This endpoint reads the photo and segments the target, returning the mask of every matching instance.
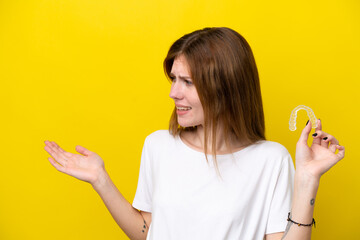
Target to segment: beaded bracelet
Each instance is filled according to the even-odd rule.
[[[287,221],[289,221],[299,226],[310,226],[310,228],[313,224],[315,228],[316,227],[315,223],[315,219],[313,217],[312,223],[308,224],[304,224],[293,221],[290,217],[290,213],[289,211]]]

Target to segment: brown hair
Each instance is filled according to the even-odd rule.
[[[265,140],[265,127],[263,109],[258,72],[253,54],[249,45],[245,39],[237,32],[228,28],[205,28],[185,35],[172,44],[164,61],[164,67],[165,73],[168,78],[170,74],[174,60],[178,56],[183,55],[188,63],[190,73],[204,111],[204,150],[206,155],[208,147],[207,144],[209,136],[211,136],[212,148],[212,154],[216,159],[216,134],[217,126],[220,124],[224,133],[226,146],[229,146],[228,141],[228,137],[235,137],[236,140],[243,142],[247,146],[252,144],[259,140]],[[192,130],[195,128],[184,128],[179,125],[177,120],[176,109],[174,109],[170,120],[169,129],[170,133],[175,136],[180,134],[183,130]]]

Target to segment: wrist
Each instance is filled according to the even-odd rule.
[[[92,187],[94,188],[96,192],[98,192],[102,189],[111,181],[109,176],[105,169],[103,168],[101,168],[98,172],[97,178],[92,182],[91,183]]]
[[[317,189],[319,186],[320,181],[320,177],[313,176],[313,175],[307,172],[299,170],[296,170],[295,173],[294,181],[295,187],[296,188],[298,187],[306,189]]]
[[[295,173],[294,185],[293,202],[293,211],[295,211],[296,215],[296,216],[304,214],[307,215],[305,208],[309,211],[313,211],[313,209],[318,189],[320,179],[299,171]]]

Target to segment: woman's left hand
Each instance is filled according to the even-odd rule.
[[[331,135],[327,133],[322,131],[322,127],[320,119],[318,122],[317,127],[313,135],[313,142],[310,148],[307,144],[307,140],[311,130],[311,124],[310,120],[303,130],[300,137],[296,147],[296,171],[299,171],[313,177],[318,180],[319,180],[321,176],[343,158],[344,158],[345,150],[344,146],[340,146],[339,142],[336,138]],[[335,153],[337,149],[339,150],[337,154]]]

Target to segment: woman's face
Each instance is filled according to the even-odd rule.
[[[184,56],[181,55],[174,59],[170,75],[172,82],[170,96],[174,100],[176,108],[177,118],[179,125],[183,127],[189,127],[203,125],[204,121],[204,117],[203,108],[201,103],[196,89],[192,81],[187,62]]]

